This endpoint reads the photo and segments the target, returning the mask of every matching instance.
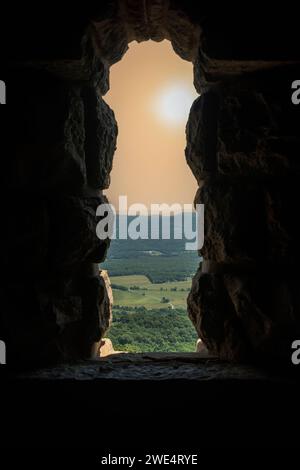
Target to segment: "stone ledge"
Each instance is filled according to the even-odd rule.
[[[213,357],[205,357],[198,353],[148,353],[134,354],[129,353],[125,354],[116,354],[102,358],[70,364],[65,364],[50,368],[45,368],[19,375],[17,378],[42,382],[47,381],[80,381],[113,382],[117,381],[126,382],[136,381],[140,382],[155,381],[170,382],[174,381],[203,382],[243,382],[247,381],[275,383],[282,382],[291,382],[290,378],[284,377],[279,373],[269,372],[250,365],[230,364],[219,360]]]

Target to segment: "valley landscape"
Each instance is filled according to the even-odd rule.
[[[156,351],[165,352],[194,351],[197,339],[195,330],[187,315],[186,308],[186,299],[191,287],[191,279],[198,267],[200,259],[196,251],[185,251],[185,239],[175,239],[176,227],[171,217],[171,240],[165,240],[161,238],[155,240],[147,239],[129,240],[112,240],[108,258],[100,267],[107,270],[110,277],[114,298],[112,326],[107,336],[112,340],[115,349],[133,352],[151,352]]]

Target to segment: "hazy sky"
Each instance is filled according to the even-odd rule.
[[[110,90],[104,98],[114,111],[118,124],[119,132],[111,179],[111,186],[106,192],[109,200],[117,207],[118,195],[127,195],[129,204],[139,202],[149,207],[151,203],[192,203],[197,187],[195,179],[186,163],[184,154],[185,144],[185,126],[191,104],[198,95],[193,86],[192,64],[179,58],[174,52],[169,40],[158,43],[150,41],[139,44],[135,42],[131,43],[127,52],[121,61],[111,67],[110,80]]]

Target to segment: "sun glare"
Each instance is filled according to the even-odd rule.
[[[193,64],[183,60],[175,54],[170,42],[166,40],[159,43],[150,41],[140,44],[133,42],[122,60],[111,67],[110,80],[110,90],[105,96],[105,100],[114,111],[119,128],[116,154],[115,152],[110,188],[105,192],[110,201],[118,208],[118,195],[128,195],[128,205],[137,202],[144,203],[149,210],[151,203],[170,203],[191,204],[197,189],[197,182],[187,164],[184,153],[186,142],[185,128],[191,106],[198,95],[193,86]]]
[[[166,86],[160,90],[154,100],[154,105],[153,109],[157,117],[162,121],[171,126],[179,126],[187,122],[190,109],[193,102],[198,96],[195,90],[185,82],[178,82]]]

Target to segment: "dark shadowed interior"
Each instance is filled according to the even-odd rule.
[[[300,334],[299,260],[300,252],[297,206],[299,195],[300,108],[291,102],[291,84],[300,74],[296,19],[275,6],[272,19],[254,10],[244,12],[242,6],[234,13],[201,12],[198,2],[178,0],[104,0],[93,9],[82,4],[63,14],[50,7],[46,21],[21,23],[22,6],[15,24],[8,60],[10,65],[1,70],[1,79],[5,80],[9,105],[1,114],[3,138],[9,151],[3,162],[1,187],[2,241],[1,307],[0,316],[1,337],[7,344],[7,360],[18,367],[39,366],[96,358],[101,341],[111,322],[110,285],[107,276],[99,273],[98,264],[105,260],[109,244],[96,237],[96,207],[106,200],[101,191],[108,189],[118,130],[113,112],[102,98],[109,89],[109,70],[111,65],[121,60],[131,41],[170,40],[176,54],[193,63],[195,88],[201,96],[193,103],[186,129],[186,160],[197,180],[199,188],[194,201],[205,204],[205,242],[201,252],[203,262],[194,276],[188,299],[188,316],[216,364],[205,377],[221,376],[219,361],[290,366],[291,344]],[[116,367],[116,380],[120,379],[119,371],[126,359],[114,359],[108,364],[91,362],[91,370],[82,370],[83,378],[96,375],[98,391],[102,386],[98,371],[114,380],[110,372]],[[187,358],[178,377],[183,380],[194,375],[195,382],[201,380],[195,371],[205,363],[195,354]],[[235,366],[226,364],[228,381],[242,379]],[[151,367],[158,362],[173,368],[175,359],[151,357]],[[73,379],[78,371],[62,367],[57,373]],[[137,382],[144,376],[132,368],[133,377]],[[50,367],[45,373],[51,382],[53,376]],[[282,24],[289,24],[288,31],[282,32]],[[266,379],[256,375],[254,382]]]
[[[110,322],[110,310],[106,280],[98,273],[97,264],[105,259],[108,246],[97,239],[95,209],[103,200],[102,191],[108,187],[117,135],[117,125],[113,112],[101,98],[109,88],[109,66],[122,58],[132,40],[170,40],[176,54],[194,63],[194,84],[201,96],[193,104],[187,126],[186,159],[200,186],[194,201],[205,204],[205,244],[202,250],[204,263],[195,276],[188,302],[188,313],[199,335],[212,353],[223,359],[238,361],[255,357],[282,358],[291,351],[288,346],[299,330],[298,277],[296,266],[298,255],[298,231],[293,202],[297,197],[298,110],[290,100],[291,84],[299,68],[290,43],[277,48],[278,36],[261,48],[259,19],[254,38],[239,23],[226,28],[219,18],[200,15],[190,2],[161,1],[152,2],[116,1],[102,2],[98,11],[81,16],[82,26],[71,21],[63,36],[52,41],[38,24],[39,44],[32,44],[29,37],[17,49],[17,55],[5,78],[10,90],[9,124],[17,137],[10,140],[10,157],[3,187],[12,195],[3,207],[8,219],[4,229],[5,245],[3,259],[7,276],[2,285],[1,323],[11,360],[28,362],[77,359],[92,357]],[[268,25],[272,34],[275,23]]]

